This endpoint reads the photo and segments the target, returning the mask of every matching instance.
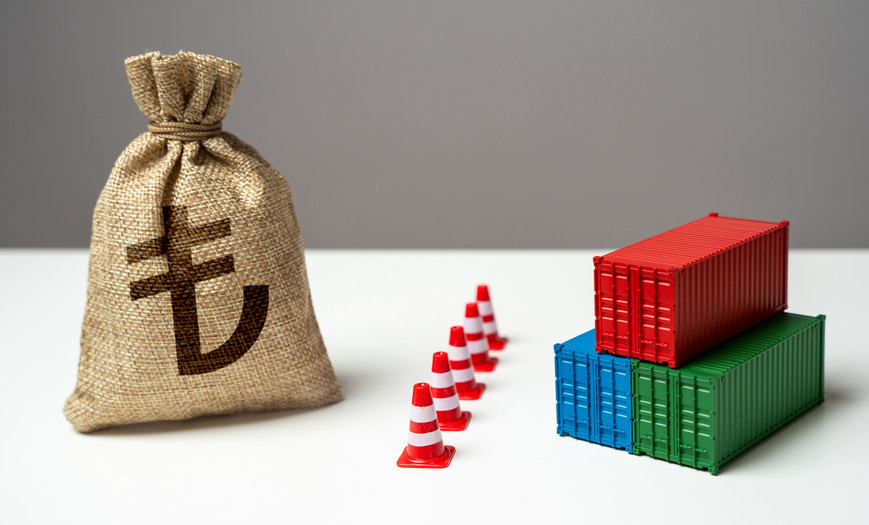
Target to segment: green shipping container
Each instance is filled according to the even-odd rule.
[[[633,454],[644,454],[717,474],[720,468],[792,420],[824,400],[824,316],[812,317],[786,313],[780,313],[698,356],[677,369],[635,360],[632,365]]]

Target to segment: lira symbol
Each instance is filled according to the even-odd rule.
[[[269,285],[243,286],[244,297],[241,318],[230,338],[217,349],[203,354],[201,350],[195,288],[196,283],[234,272],[234,255],[229,255],[194,265],[192,261],[192,247],[232,235],[230,220],[225,219],[194,227],[190,226],[186,206],[164,206],[163,210],[164,224],[164,236],[126,247],[127,264],[132,264],[155,257],[166,256],[168,264],[168,272],[130,283],[131,300],[135,301],[169,291],[171,296],[178,369],[180,375],[195,375],[213,372],[229,365],[241,358],[253,345],[259,337],[267,318],[269,302]]]

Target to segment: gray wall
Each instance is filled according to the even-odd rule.
[[[512,1],[248,2],[106,1],[80,2],[13,2],[0,14],[0,181],[0,246],[87,246],[92,208],[118,154],[147,124],[131,98],[123,58],[156,49],[170,55],[180,49],[215,55],[241,63],[245,76],[224,127],[256,147],[291,183],[306,246],[321,248],[559,248],[620,246],[712,212],[768,220],[790,220],[794,247],[868,247],[869,239],[869,2],[797,1],[516,2]]]

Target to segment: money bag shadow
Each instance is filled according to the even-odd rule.
[[[202,416],[187,420],[145,422],[107,428],[94,432],[92,436],[124,436],[131,435],[164,434],[198,431],[252,424],[263,423],[274,420],[298,416],[314,410],[328,410],[328,404],[327,407],[304,409],[285,410],[264,412],[247,412],[225,415],[212,415]]]
[[[188,420],[144,422],[108,428],[94,432],[92,436],[124,436],[131,435],[164,434],[179,432],[188,432],[262,423],[284,418],[290,418],[302,415],[315,410],[328,410],[332,406],[360,392],[377,379],[364,374],[344,372],[336,374],[344,392],[344,398],[336,402],[321,408],[300,409],[260,412],[245,412],[227,415],[216,415],[202,416]]]

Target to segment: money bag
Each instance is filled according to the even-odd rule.
[[[65,404],[65,416],[79,432],[88,432],[116,425],[240,412],[318,407],[339,400],[343,395],[325,348],[311,302],[303,246],[288,182],[253,148],[221,128],[241,78],[239,65],[216,57],[184,52],[168,57],[155,52],[127,59],[126,68],[136,103],[149,120],[148,131],[137,138],[121,153],[96,204],[91,241],[86,309],[83,323],[77,385]]]

